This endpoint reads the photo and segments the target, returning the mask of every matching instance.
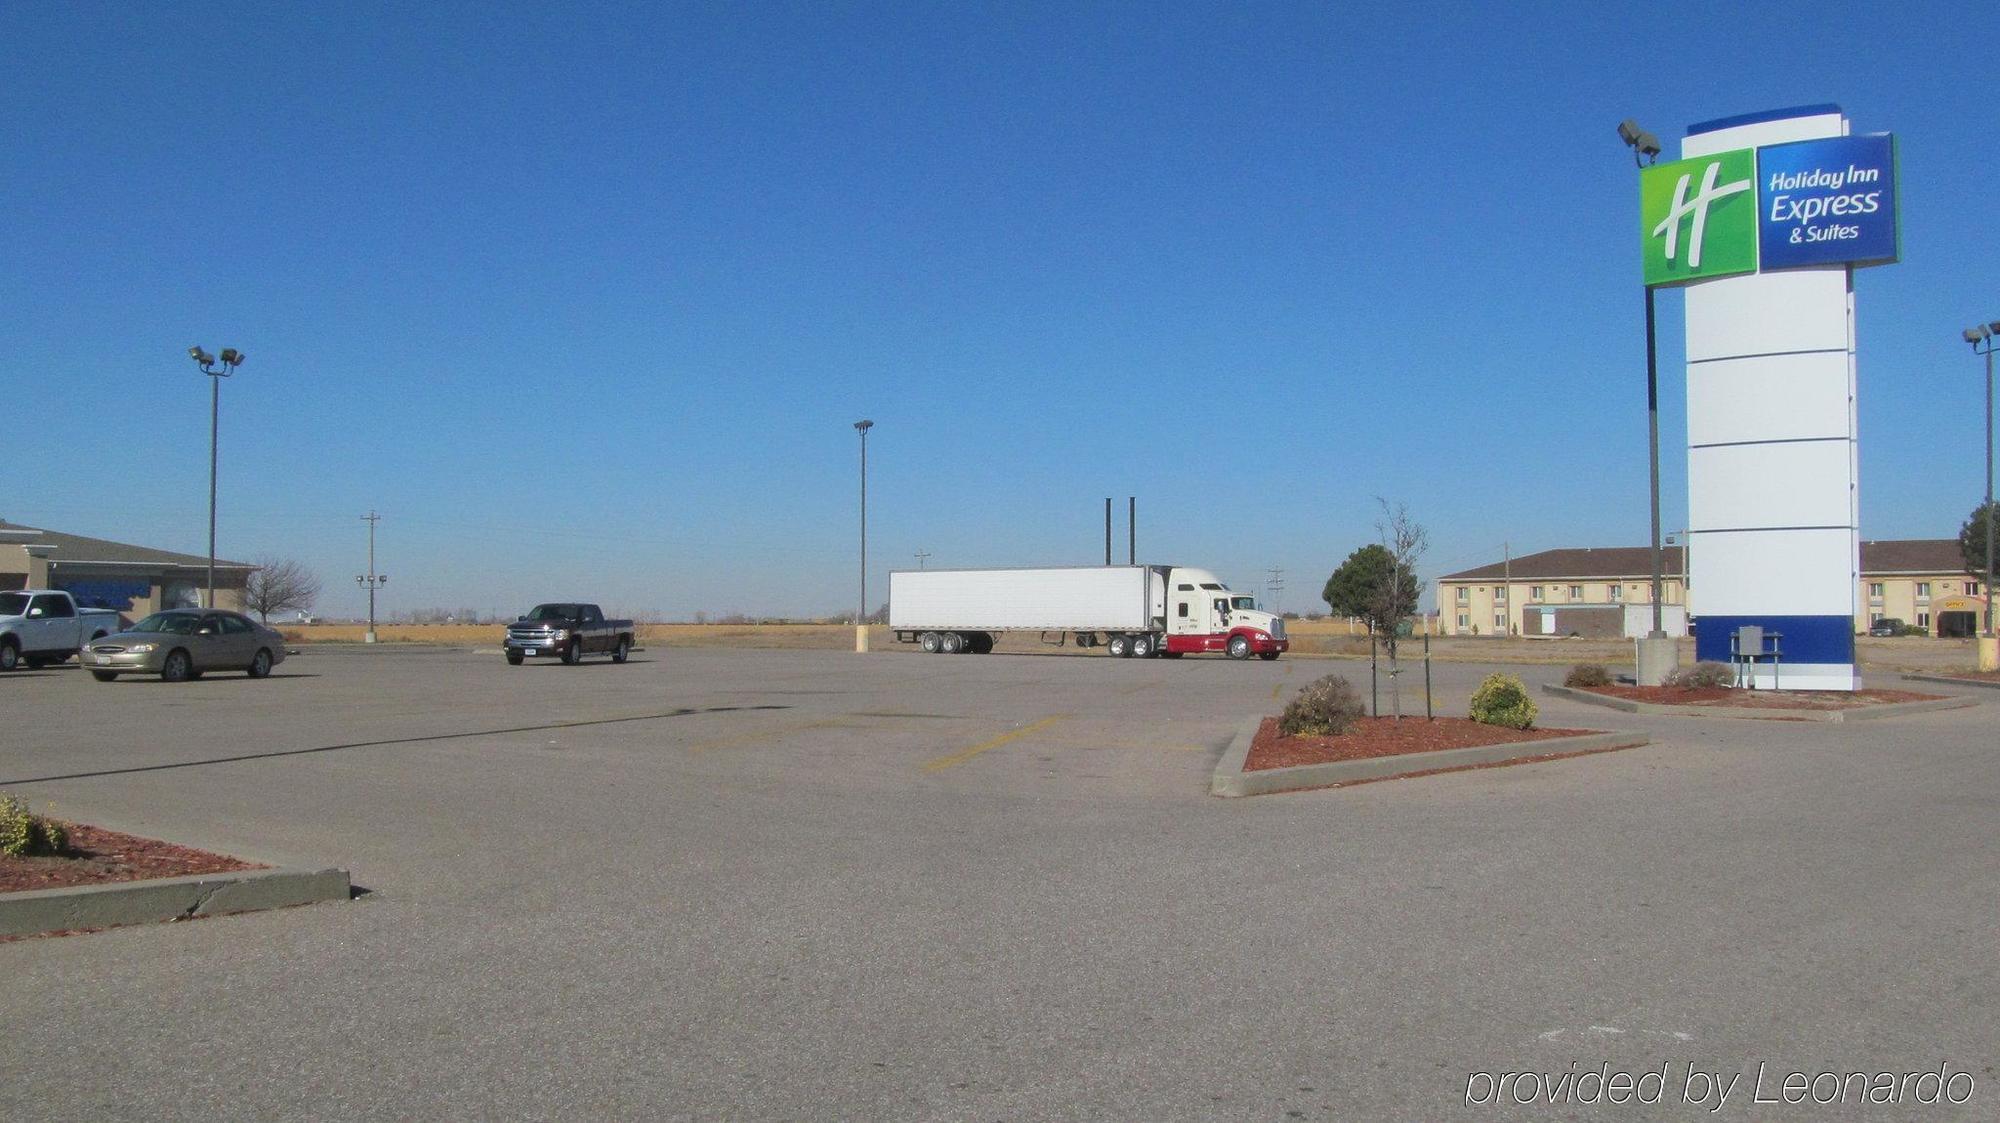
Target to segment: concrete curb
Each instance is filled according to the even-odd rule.
[[[1211,795],[1222,797],[1252,796],[1453,769],[1528,759],[1556,754],[1585,753],[1635,747],[1650,743],[1647,735],[1634,733],[1602,733],[1357,760],[1245,772],[1243,767],[1263,717],[1247,718],[1220,759],[1211,779]]]
[[[1638,701],[1601,695],[1588,691],[1545,683],[1541,690],[1546,694],[1628,713],[1671,716],[1840,723],[1881,719],[1915,713],[1963,708],[1981,704],[1977,698],[1946,698],[1915,702],[1887,703],[1846,710],[1756,709],[1743,707],[1685,706]]]
[[[32,935],[46,932],[123,926],[256,911],[350,898],[350,873],[340,869],[313,870],[280,868],[219,873],[16,892],[0,894],[0,937]]]
[[[1901,677],[1905,680],[1977,687],[1991,689],[2000,689],[2000,680],[1983,680],[1917,673],[1904,673]]]

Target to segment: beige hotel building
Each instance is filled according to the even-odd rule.
[[[1651,604],[1651,551],[1648,547],[1558,548],[1441,576],[1436,582],[1440,633],[1450,635],[1542,634],[1608,636],[1626,634],[1626,606]],[[1896,619],[1937,636],[1970,636],[1982,627],[1983,581],[1966,570],[1957,539],[1862,541],[1854,630],[1864,632],[1882,619]],[[1688,588],[1682,546],[1663,546],[1663,606],[1669,609],[1668,631],[1679,634],[1677,606],[1684,606],[1699,621],[1700,593]]]

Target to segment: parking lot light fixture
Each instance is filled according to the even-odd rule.
[[[860,579],[858,609],[856,620],[856,653],[864,653],[869,650],[867,616],[867,570],[866,557],[867,535],[866,507],[867,489],[867,468],[866,445],[867,434],[874,424],[871,419],[863,419],[852,424],[860,438]]]
[[[376,612],[376,590],[387,582],[387,575],[375,572],[375,528],[381,517],[372,510],[369,514],[361,517],[369,526],[368,572],[364,575],[357,575],[357,585],[366,589],[368,594],[368,624],[363,641],[370,644],[378,642],[375,620]]]
[[[1643,284],[1646,346],[1651,526],[1651,629],[1646,640],[1661,641],[1666,639],[1662,614],[1663,586],[1663,560],[1660,508],[1660,486],[1655,298],[1652,286]],[[1639,127],[1635,121],[1628,119],[1618,125],[1618,136],[1633,151],[1636,165],[1643,168],[1657,159],[1662,147],[1656,136]],[[1672,660],[1658,662],[1641,658],[1639,668],[1640,685],[1656,685],[1672,667]]]
[[[215,586],[217,471],[217,457],[219,418],[219,383],[221,378],[231,376],[244,359],[244,354],[233,348],[223,348],[219,360],[196,344],[188,349],[189,356],[203,372],[211,377],[211,464],[209,500],[208,550],[204,608],[215,608]]]
[[[1985,525],[1984,626],[1978,646],[1978,666],[1981,671],[2000,670],[2000,639],[1996,639],[1994,615],[1995,545],[1994,476],[1994,401],[1993,356],[1996,344],[2000,342],[2000,320],[1965,330],[1963,337],[1984,360],[1985,378],[1985,501],[1982,510]]]

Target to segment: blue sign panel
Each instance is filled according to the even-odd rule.
[[[1764,270],[1835,264],[1881,264],[1894,262],[1899,256],[1894,141],[1889,135],[1824,138],[1757,148],[1760,268]]]

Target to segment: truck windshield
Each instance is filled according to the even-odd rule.
[[[0,616],[20,616],[25,614],[28,603],[28,596],[18,593],[0,593]]]
[[[527,619],[534,621],[575,620],[579,615],[576,605],[562,604],[546,604],[537,606],[527,614]]]
[[[1256,610],[1255,598],[1251,596],[1234,596],[1231,601],[1232,609],[1237,610]]]

